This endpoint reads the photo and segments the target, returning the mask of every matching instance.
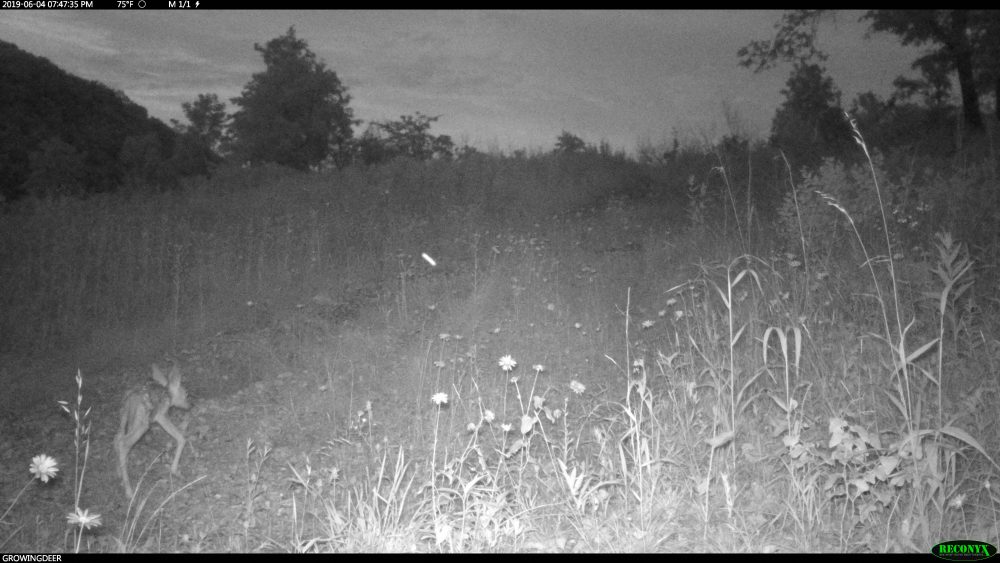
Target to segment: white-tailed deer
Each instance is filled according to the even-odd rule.
[[[151,420],[157,423],[176,441],[176,448],[171,467],[171,473],[177,476],[179,459],[186,442],[182,430],[175,426],[168,417],[169,408],[189,409],[186,390],[181,383],[181,375],[176,363],[166,376],[157,365],[153,363],[151,377],[156,385],[148,382],[131,389],[126,393],[122,405],[120,426],[113,442],[118,455],[119,469],[127,496],[132,497],[134,492],[127,473],[127,457],[133,447],[149,429]]]

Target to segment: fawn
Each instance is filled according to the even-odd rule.
[[[151,420],[157,423],[176,441],[176,448],[171,467],[171,473],[178,476],[178,464],[181,453],[186,443],[183,431],[173,424],[167,415],[171,407],[187,410],[191,407],[188,402],[186,389],[181,385],[181,375],[176,362],[166,376],[157,365],[153,363],[151,377],[156,384],[147,383],[130,389],[125,395],[122,406],[120,427],[114,439],[114,445],[118,455],[119,468],[127,496],[131,498],[134,492],[130,483],[127,470],[127,457],[133,447],[149,429]]]

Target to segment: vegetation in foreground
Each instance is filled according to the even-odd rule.
[[[996,510],[996,330],[995,243],[974,246],[921,224],[949,214],[890,202],[895,191],[874,158],[862,169],[831,162],[789,190],[771,233],[738,214],[732,186],[695,181],[682,208],[663,197],[625,198],[606,182],[626,177],[613,161],[594,158],[587,174],[557,158],[482,158],[474,164],[394,162],[386,166],[310,177],[265,170],[234,172],[224,185],[161,195],[162,200],[57,200],[8,218],[22,238],[18,273],[5,272],[5,288],[31,310],[21,334],[95,354],[76,381],[78,399],[63,406],[73,417],[53,419],[42,409],[4,422],[11,468],[32,467],[2,517],[4,551],[166,551],[925,551],[941,540],[970,537],[998,544]],[[149,461],[134,498],[125,500],[109,454],[122,380],[146,369],[158,349],[179,360],[197,402],[181,469],[187,480],[172,481],[155,449],[173,443],[156,429],[137,445],[133,457]],[[561,213],[570,189],[596,197]],[[7,366],[25,365],[28,342],[18,343]],[[461,188],[490,186],[478,202]],[[60,218],[61,229],[36,218]]]
[[[435,551],[753,551],[925,551],[938,542],[962,537],[999,544],[997,509],[998,310],[998,203],[996,156],[975,92],[986,77],[997,21],[992,12],[969,22],[967,11],[870,11],[873,29],[936,45],[939,51],[919,60],[923,79],[899,86],[926,103],[861,95],[852,108],[861,125],[845,119],[813,41],[821,11],[786,13],[772,42],[753,42],[739,56],[758,71],[785,59],[794,66],[766,148],[733,134],[709,145],[641,149],[638,162],[564,132],[552,154],[482,154],[427,132],[436,118],[422,115],[373,124],[357,139],[346,89],[291,31],[258,49],[269,66],[247,84],[228,132],[223,104],[208,94],[184,109],[192,123],[169,134],[137,110],[92,168],[110,176],[80,176],[81,153],[43,128],[2,175],[24,181],[0,221],[0,385],[17,401],[1,414],[0,551]],[[111,445],[127,385],[162,359],[176,360],[193,397],[178,478],[167,472],[170,440],[156,428],[130,450],[136,494],[124,497]],[[282,92],[280,62],[295,63],[303,82],[325,92],[288,121],[267,96]],[[948,104],[949,72],[960,65],[961,120],[975,135],[950,127],[959,112]],[[308,147],[272,142],[279,121]],[[965,51],[942,52],[956,29],[971,41]],[[965,24],[933,28],[937,17]],[[105,190],[120,180],[130,189]]]

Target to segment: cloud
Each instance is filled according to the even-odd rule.
[[[735,51],[752,40],[772,36],[780,11],[720,11],[388,11],[268,11],[115,13],[11,12],[0,23],[0,33],[28,51],[46,57],[71,72],[121,89],[162,118],[181,118],[180,103],[210,91],[225,99],[234,96],[264,65],[254,46],[284,34],[290,26],[349,88],[360,119],[392,119],[417,112],[443,116],[433,127],[453,136],[550,146],[563,128],[594,142],[604,137],[622,145],[643,138],[661,138],[673,129],[725,130],[725,102],[759,132],[765,132],[779,102],[787,68],[756,74],[739,67]],[[848,13],[833,27],[822,29],[830,44],[828,67],[847,103],[856,92],[872,88],[885,93],[893,76],[906,70],[911,60],[891,37],[870,45],[862,37],[865,26]]]
[[[26,40],[30,42],[48,44],[50,50],[54,47],[70,52],[80,58],[90,56],[105,57],[118,55],[120,51],[109,37],[111,35],[110,30],[92,26],[69,15],[71,12],[51,12],[11,11],[5,13],[4,19],[0,21],[0,28],[6,28],[22,42]]]

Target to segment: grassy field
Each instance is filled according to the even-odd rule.
[[[0,379],[9,403],[1,414],[0,551],[111,551],[722,552],[926,552],[937,542],[963,538],[1000,544],[997,409],[1000,382],[996,162],[942,164],[913,176],[859,146],[859,164],[825,163],[817,172],[793,179],[781,162],[752,176],[718,154],[649,166],[606,155],[473,156],[454,162],[395,161],[378,167],[301,175],[278,169],[233,169],[180,192],[21,203],[2,215]],[[125,498],[111,446],[123,391],[163,361],[177,361],[195,406],[185,416],[187,441],[177,478],[167,472],[173,442],[155,425],[128,458],[137,495]],[[764,194],[774,209],[756,209]]]

